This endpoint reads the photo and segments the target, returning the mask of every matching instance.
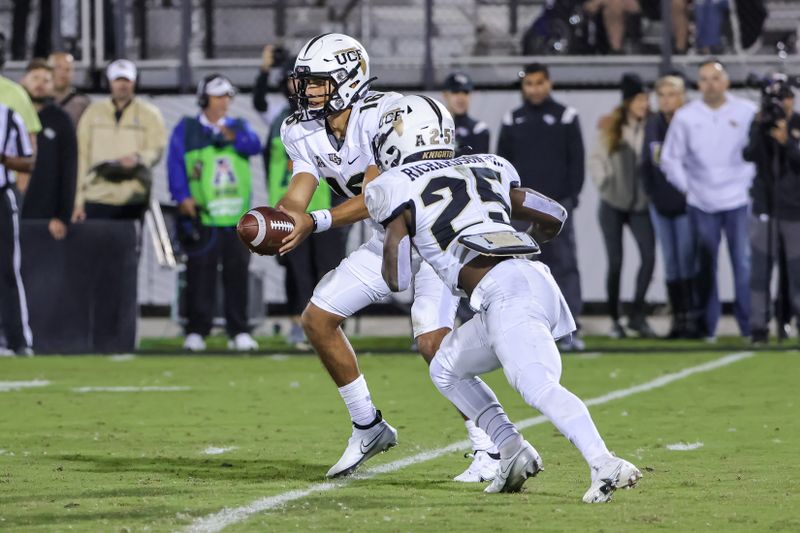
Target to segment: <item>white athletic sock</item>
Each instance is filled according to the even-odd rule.
[[[465,423],[469,438],[472,444],[472,449],[475,451],[485,451],[491,454],[499,453],[497,447],[495,446],[487,433],[479,427],[471,420],[466,420]]]
[[[516,428],[510,421],[499,403],[492,403],[481,413],[477,415],[476,422],[490,437],[492,442],[496,444],[502,459],[511,457],[520,447],[523,440]]]
[[[377,414],[376,408],[372,402],[370,394],[365,380],[362,374],[357,379],[350,383],[338,389],[340,394],[346,405],[353,422],[364,427],[374,421]]]

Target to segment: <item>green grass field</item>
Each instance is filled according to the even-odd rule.
[[[351,430],[336,389],[314,356],[222,357],[44,357],[0,360],[0,531],[211,531],[224,526],[224,531],[630,531],[646,529],[670,531],[800,531],[800,428],[798,424],[800,361],[797,352],[763,352],[705,372],[681,374],[659,388],[630,388],[724,357],[727,352],[660,353],[651,348],[640,353],[564,356],[564,384],[586,400],[624,389],[628,396],[602,400],[590,409],[610,448],[640,466],[645,476],[635,490],[619,492],[611,504],[588,506],[579,501],[588,484],[588,469],[577,452],[549,423],[533,425],[522,431],[543,455],[546,470],[517,495],[485,495],[481,487],[449,481],[469,464],[461,449],[421,456],[466,438],[459,417],[429,381],[423,361],[416,356],[364,355],[360,360],[376,404],[399,431],[399,446],[367,463],[363,477],[324,485],[324,472],[340,455]],[[538,416],[509,387],[500,372],[486,376],[515,422]],[[80,392],[82,387],[179,387],[169,391],[123,392]],[[9,382],[48,381],[47,385],[13,390]],[[667,449],[676,443],[702,443],[701,447],[684,452]],[[205,453],[209,447],[231,448],[214,456]],[[225,507],[239,511],[219,514]]]

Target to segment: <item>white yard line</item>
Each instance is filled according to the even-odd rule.
[[[207,455],[219,455],[231,451],[238,449],[238,447],[236,446],[221,447],[209,446],[200,453]]]
[[[689,451],[693,450],[698,449],[704,446],[703,442],[686,443],[680,442],[679,443],[669,444],[666,445],[666,449],[673,451]]]
[[[149,392],[179,392],[191,390],[191,387],[181,386],[94,386],[96,387],[89,386],[85,387],[72,388],[72,391],[78,393],[103,392],[126,393]]]
[[[236,508],[226,508],[216,513],[197,519],[183,530],[188,533],[209,533],[218,532],[229,526],[243,521],[251,516],[286,504],[313,494],[333,490],[347,485],[354,479],[368,479],[380,474],[392,472],[417,464],[435,459],[447,454],[467,448],[471,445],[467,439],[444,447],[424,452],[395,461],[371,468],[350,478],[314,484],[302,489],[293,490],[273,496],[261,498]],[[742,352],[728,355],[701,365],[686,368],[674,373],[666,374],[650,381],[624,389],[620,389],[585,401],[588,406],[598,405],[662,387],[695,374],[711,371],[754,356],[754,352]],[[543,416],[538,416],[515,423],[521,429],[544,423],[548,420]]]
[[[36,379],[38,380],[26,381],[0,381],[0,392],[5,392],[21,390],[21,389],[28,388],[42,387],[50,385],[50,381]]]

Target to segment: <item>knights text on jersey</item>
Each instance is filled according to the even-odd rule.
[[[371,218],[385,226],[406,209],[411,209],[414,218],[411,229],[413,242],[423,259],[429,263],[453,292],[458,292],[458,274],[464,264],[473,257],[465,247],[457,241],[460,236],[502,231],[513,231],[510,221],[510,188],[519,186],[519,177],[513,166],[502,157],[484,154],[453,159],[411,163],[390,169],[368,184],[365,193],[365,201]]]
[[[284,121],[281,128],[281,137],[289,157],[293,163],[293,176],[303,172],[310,173],[319,179],[324,178],[334,192],[344,197],[353,197],[361,193],[365,171],[369,165],[375,164],[371,146],[372,141],[378,130],[379,119],[402,95],[392,92],[369,91],[366,95],[353,105],[344,140],[338,151],[331,143],[324,122],[320,120],[316,121],[298,122],[292,115]]]

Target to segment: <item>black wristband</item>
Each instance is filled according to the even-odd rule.
[[[313,225],[313,229],[312,232],[315,232],[317,228],[317,221],[313,213],[307,213],[310,217],[312,220]]]

